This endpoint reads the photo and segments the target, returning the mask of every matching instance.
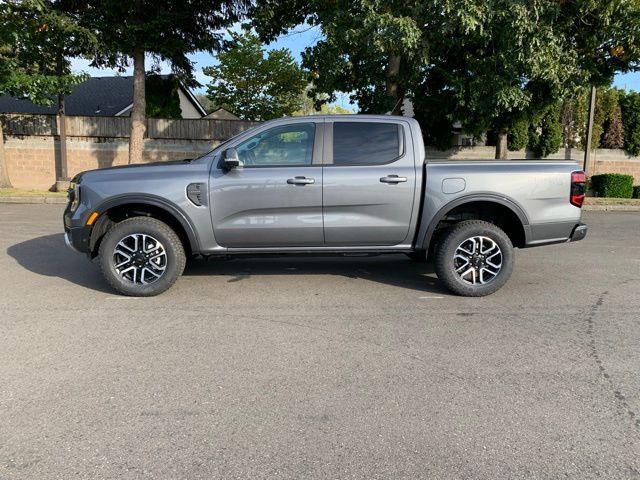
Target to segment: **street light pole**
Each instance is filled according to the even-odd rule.
[[[595,110],[596,94],[596,87],[592,86],[591,88],[589,106],[589,110],[587,128],[587,134],[584,157],[583,170],[586,173],[589,165],[591,153],[591,149],[593,130],[594,114]]]

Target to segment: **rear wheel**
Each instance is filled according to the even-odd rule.
[[[99,254],[99,264],[104,277],[111,286],[120,293],[131,296],[152,296],[160,294],[172,286],[183,271],[186,261],[183,245],[174,231],[166,224],[153,218],[145,217],[133,217],[116,224],[106,233],[100,245]]]
[[[502,287],[507,281],[512,273],[514,262],[513,246],[509,238],[503,230],[488,222],[477,220],[470,220],[461,222],[449,228],[443,235],[436,251],[435,264],[435,270],[440,281],[451,291],[461,296],[484,296],[493,293]]]

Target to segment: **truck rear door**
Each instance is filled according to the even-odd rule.
[[[325,138],[323,178],[323,214],[325,246],[347,246],[398,245],[406,242],[410,227],[416,184],[416,167],[409,129],[402,122],[391,120],[356,119],[351,118],[327,120],[325,131]]]

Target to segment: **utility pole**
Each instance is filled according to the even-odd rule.
[[[587,126],[587,134],[584,157],[583,171],[586,173],[589,165],[591,154],[591,149],[593,130],[594,115],[596,98],[596,87],[592,85],[591,89],[589,105],[588,123]]]

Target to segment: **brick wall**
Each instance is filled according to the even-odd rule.
[[[634,185],[640,185],[640,157],[631,157],[624,150],[610,149],[599,149],[592,152],[590,162],[587,168],[588,176],[605,173],[620,173],[634,176]],[[440,151],[432,149],[427,149],[427,158],[453,160],[485,160],[493,158],[495,154],[495,147],[476,146],[478,147],[459,147],[445,151]],[[545,159],[549,160],[572,160],[583,166],[584,151],[573,149],[563,149]],[[536,158],[530,151],[520,150],[522,151],[509,152],[509,159],[515,159]]]
[[[9,136],[5,138],[5,157],[10,180],[15,188],[49,190],[55,183],[55,167],[59,157],[59,143],[53,136]],[[86,137],[71,137],[67,141],[68,172],[71,177],[80,171],[128,164],[128,139],[110,139]],[[220,143],[219,141],[175,140],[169,139],[146,139],[143,158],[145,162],[176,160],[195,157],[207,152]]]
[[[14,187],[28,189],[49,190],[55,183],[55,167],[59,157],[59,144],[53,135],[7,135],[5,139],[5,155],[9,176]],[[128,160],[128,138],[80,137],[70,137],[67,141],[67,150],[69,175],[73,176],[80,171],[126,164]],[[144,162],[175,160],[195,157],[210,150],[221,141],[218,140],[145,139]],[[634,175],[636,185],[640,185],[640,157],[631,157],[621,150],[595,150],[587,170],[589,175],[604,173],[620,173]],[[431,159],[466,160],[484,160],[493,158],[495,151],[493,147],[460,147],[444,152],[429,149],[426,156]],[[572,159],[582,165],[583,151],[564,149],[548,158],[551,159]],[[532,158],[530,153],[523,151],[510,153],[510,158]]]

